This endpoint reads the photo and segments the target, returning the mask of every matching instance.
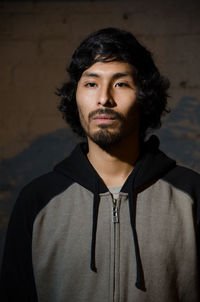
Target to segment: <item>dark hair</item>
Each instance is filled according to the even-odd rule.
[[[161,115],[170,111],[167,108],[167,100],[168,96],[167,91],[170,85],[168,79],[164,78],[159,72],[153,61],[151,53],[137,41],[135,37],[129,32],[116,28],[106,28],[93,33],[86,38],[75,51],[70,64],[67,70],[70,76],[70,81],[66,83],[59,89],[57,89],[57,93],[61,98],[59,109],[62,113],[65,120],[77,134],[84,137],[85,135],[84,131],[80,123],[76,100],[76,91],[78,82],[83,72],[96,62],[102,62],[119,61],[126,62],[132,65],[136,71],[136,84],[138,88],[138,95],[137,100],[139,104],[141,117],[140,136],[143,140],[148,129],[155,129],[161,127]]]

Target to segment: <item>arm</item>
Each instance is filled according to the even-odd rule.
[[[3,258],[1,275],[0,286],[0,300],[6,302],[10,301],[31,302],[38,302],[36,291],[33,272],[32,261],[32,223],[30,213],[30,208],[25,196],[21,193],[14,207],[8,226]]]

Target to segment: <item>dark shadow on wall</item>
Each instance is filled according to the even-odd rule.
[[[8,220],[14,203],[20,191],[24,185],[28,183],[34,178],[51,170],[58,162],[66,157],[80,140],[68,128],[59,130],[49,134],[38,137],[29,147],[13,158],[0,162],[0,249],[0,263],[1,263],[3,247]],[[177,107],[168,117],[165,121],[161,130],[157,134],[159,135],[161,142],[160,148],[170,156],[174,158],[179,162],[200,172],[200,103],[198,99],[191,97],[183,97],[180,101]]]

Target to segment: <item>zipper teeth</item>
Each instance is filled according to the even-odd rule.
[[[119,222],[119,204],[120,202],[118,197],[118,199],[114,198],[113,193],[112,195],[112,219],[114,230],[114,265],[113,270],[114,268],[113,275],[113,302],[117,302],[118,300],[117,294],[118,290],[117,286],[116,285],[116,272],[117,258],[116,260],[117,255],[116,252],[117,254],[116,247],[117,249],[116,242],[117,229],[117,225]]]
[[[112,222],[115,223],[119,223],[119,208],[117,202],[118,200],[113,197],[113,194],[112,196],[112,204],[113,202],[112,211]]]

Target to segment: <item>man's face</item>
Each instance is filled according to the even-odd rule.
[[[106,147],[117,144],[125,138],[129,137],[131,138],[139,133],[139,114],[138,105],[136,102],[137,88],[134,81],[134,69],[129,63],[114,61],[112,62],[97,62],[84,71],[78,83],[76,94],[77,103],[81,124],[88,138],[102,147]]]

